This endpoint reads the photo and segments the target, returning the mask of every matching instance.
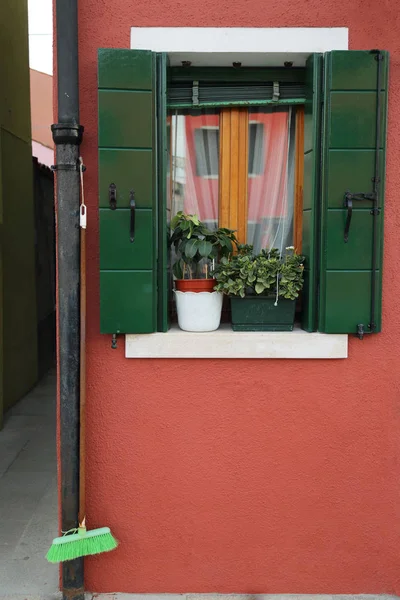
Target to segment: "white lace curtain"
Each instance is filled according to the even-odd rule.
[[[295,156],[294,113],[291,107],[279,108],[272,109],[268,108],[252,109],[249,113],[248,203],[247,243],[254,245],[255,252],[259,252],[262,248],[277,248],[282,252],[293,243],[294,173]],[[200,111],[190,115],[175,114],[170,117],[170,140],[169,197],[172,216],[179,210],[198,215],[211,228],[218,226],[219,158],[219,117],[216,112]]]

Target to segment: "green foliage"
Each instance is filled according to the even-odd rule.
[[[293,300],[297,298],[303,286],[304,257],[295,253],[293,247],[286,248],[286,255],[281,256],[277,249],[263,250],[257,255],[253,255],[253,247],[248,245],[239,245],[237,254],[222,258],[220,263],[214,271],[214,275],[217,280],[216,290],[228,295],[244,297],[248,295],[276,295],[278,290],[278,296]]]
[[[237,242],[234,232],[230,229],[222,228],[212,231],[205,226],[196,215],[189,215],[179,211],[171,221],[171,227],[172,233],[169,241],[175,252],[176,258],[172,268],[174,276],[178,279],[189,278],[195,278],[202,275],[201,270],[204,266],[204,263],[213,262],[222,257],[228,257],[236,246]],[[206,277],[211,275],[208,266],[205,270]]]

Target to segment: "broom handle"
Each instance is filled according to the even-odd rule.
[[[85,418],[86,396],[86,229],[81,226],[80,233],[80,332],[80,428],[79,451],[80,474],[79,477],[79,525],[85,520]]]

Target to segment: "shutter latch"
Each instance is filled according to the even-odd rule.
[[[133,243],[135,239],[135,210],[136,206],[135,201],[135,193],[132,189],[130,192],[130,242]]]
[[[347,215],[344,232],[344,242],[347,243],[349,238],[349,232],[352,218],[353,208],[353,201],[370,201],[375,202],[376,198],[376,193],[351,193],[348,189],[344,196],[344,205],[347,210]],[[374,207],[371,211],[371,213],[374,217],[380,213],[379,209]]]
[[[192,104],[194,105],[198,105],[199,103],[199,81],[193,81],[192,90]]]
[[[274,102],[278,102],[280,97],[280,89],[279,82],[275,81],[273,83],[273,92],[272,101]]]
[[[109,186],[109,203],[111,211],[116,209],[117,197],[117,189],[115,184],[111,183]]]

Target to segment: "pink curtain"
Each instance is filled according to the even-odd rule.
[[[182,210],[191,214],[196,214],[211,227],[218,227],[219,159],[219,116],[202,111],[198,114],[186,115],[174,115],[171,120],[172,134],[172,173],[174,194],[172,200],[172,213]]]
[[[248,213],[247,242],[254,245],[255,253],[264,248],[277,248],[282,252],[292,244],[293,230],[294,162],[294,131],[292,119],[292,108],[256,108],[249,113]],[[196,215],[211,228],[218,226],[219,162],[219,115],[205,111],[188,115],[175,114],[171,118],[171,146],[172,158],[171,162],[172,190],[171,206],[173,215],[180,210]]]
[[[292,242],[293,212],[293,174],[294,164],[293,147],[291,132],[291,123],[292,109],[260,109],[253,111],[249,114],[249,168],[248,191],[248,225],[247,242],[253,244],[256,252],[266,247],[278,247],[282,253]]]

